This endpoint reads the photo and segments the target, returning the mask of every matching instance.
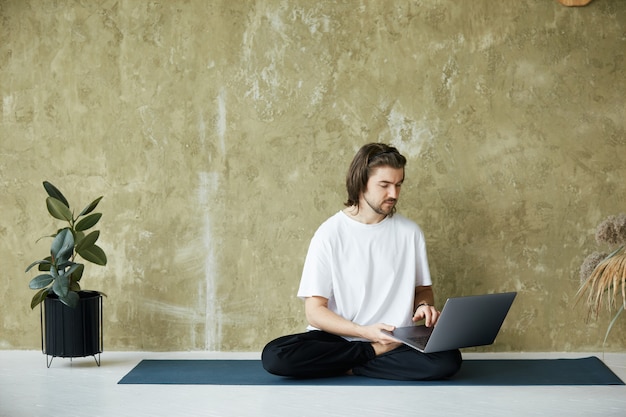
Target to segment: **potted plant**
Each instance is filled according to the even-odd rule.
[[[48,357],[75,357],[94,356],[102,351],[102,292],[81,290],[80,282],[84,271],[84,264],[77,261],[79,257],[86,261],[99,265],[106,265],[107,261],[106,254],[96,243],[101,233],[97,230],[86,233],[98,223],[102,215],[94,212],[103,196],[97,198],[75,216],[67,200],[58,188],[44,180],[43,185],[48,196],[46,200],[47,210],[53,218],[64,221],[66,225],[48,237],[53,238],[49,256],[31,263],[26,269],[26,273],[36,266],[41,273],[31,279],[29,287],[37,291],[31,301],[31,309],[40,304],[42,335],[42,350]],[[100,364],[98,358],[95,363]]]
[[[594,252],[585,258],[580,270],[581,286],[576,296],[579,301],[586,292],[590,316],[598,317],[600,309],[605,305],[609,312],[617,310],[609,324],[603,342],[603,347],[611,330],[617,319],[623,312],[626,305],[626,214],[623,213],[615,216],[609,216],[597,226],[595,237],[598,244],[607,246],[610,252]]]

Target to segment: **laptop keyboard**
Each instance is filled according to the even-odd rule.
[[[419,346],[425,346],[428,341],[430,337],[430,335],[421,335],[423,336],[410,337],[409,340]]]

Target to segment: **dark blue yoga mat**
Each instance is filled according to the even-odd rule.
[[[121,384],[167,384],[208,385],[285,385],[296,386],[300,385],[351,386],[389,386],[442,385],[459,386],[475,385],[510,386],[535,385],[624,385],[623,381],[618,377],[597,357],[575,359],[511,359],[465,360],[459,373],[452,378],[440,381],[396,381],[353,376],[346,376],[317,379],[296,379],[279,377],[266,373],[259,360],[143,360],[117,383]]]

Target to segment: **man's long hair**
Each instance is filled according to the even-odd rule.
[[[404,168],[406,164],[406,158],[394,147],[381,143],[372,143],[364,145],[357,153],[350,164],[346,179],[346,186],[348,198],[344,204],[348,207],[354,206],[358,208],[361,194],[366,191],[369,178],[373,170],[382,166],[386,166],[397,169]],[[392,212],[395,212],[395,205]]]

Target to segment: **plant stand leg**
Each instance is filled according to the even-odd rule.
[[[46,360],[47,368],[50,368],[52,361],[54,358],[54,356],[44,355],[46,356]],[[47,359],[50,358],[49,360]]]
[[[97,358],[96,355],[93,355],[95,361],[98,367],[100,367],[101,363],[100,354],[99,352]]]

